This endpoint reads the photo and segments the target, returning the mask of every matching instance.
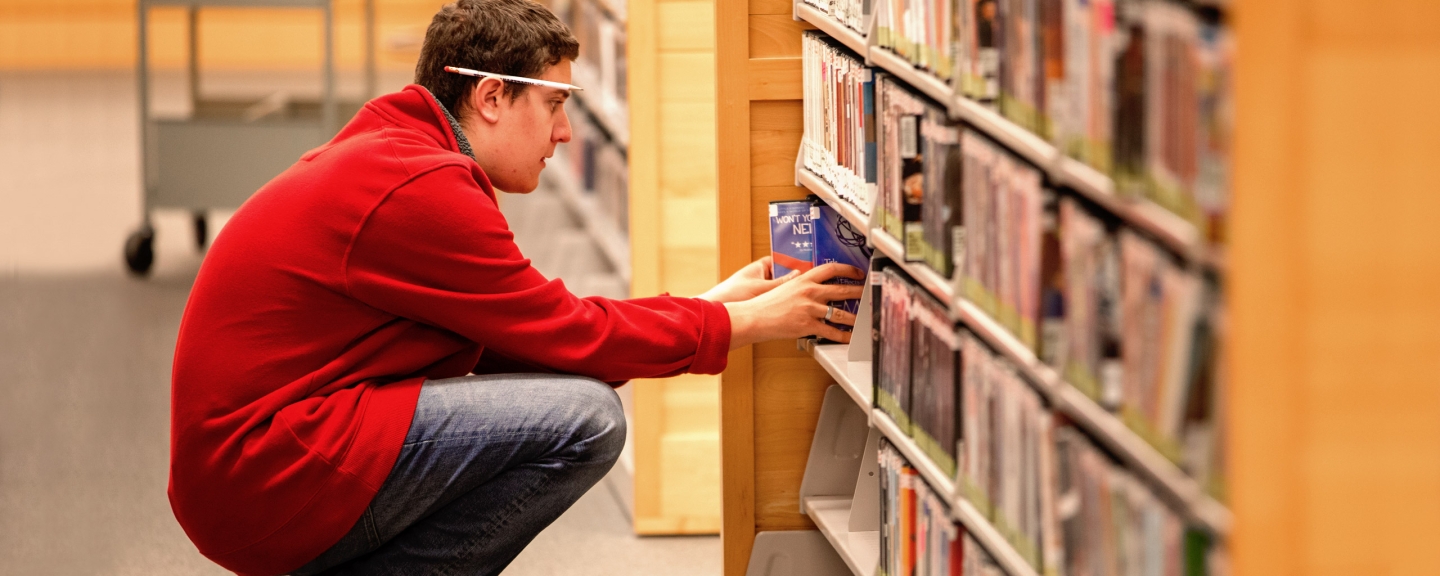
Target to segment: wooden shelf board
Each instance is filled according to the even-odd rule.
[[[867,46],[865,37],[861,33],[850,28],[834,18],[823,12],[818,8],[801,1],[795,3],[794,18],[810,23],[855,52],[863,62],[867,53]]]
[[[582,226],[595,242],[597,246],[615,268],[617,274],[628,284],[631,280],[630,248],[628,239],[601,211],[592,197],[581,191],[573,176],[563,168],[558,166],[542,173],[553,183],[558,196],[582,222]]]
[[[812,353],[817,361],[862,409],[869,413],[873,406],[872,362],[848,362],[848,344],[819,344],[812,347]],[[869,342],[867,337],[864,341]]]
[[[838,212],[858,230],[866,230],[869,226],[869,219],[853,204],[840,198],[833,188],[820,177],[802,166],[797,168],[796,178],[798,183],[819,197]]]
[[[852,497],[808,497],[803,502],[804,510],[856,576],[874,576],[878,570],[880,538],[878,531],[851,532],[848,529],[852,501]]]

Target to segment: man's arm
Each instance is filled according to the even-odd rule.
[[[695,299],[662,297],[619,301],[600,298],[581,299],[569,293],[561,282],[546,280],[520,253],[497,205],[482,191],[469,170],[459,165],[436,169],[395,190],[374,209],[355,236],[344,267],[350,295],[383,311],[455,332],[513,360],[559,372],[583,375],[610,382],[683,373],[719,373],[725,366],[731,330],[729,313],[722,304]]]

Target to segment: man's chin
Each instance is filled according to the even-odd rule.
[[[539,176],[538,173],[535,177],[524,182],[494,182],[494,188],[500,191],[513,194],[528,194],[536,190],[539,184]]]

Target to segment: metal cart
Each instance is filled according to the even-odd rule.
[[[189,209],[194,217],[196,247],[203,250],[209,237],[206,217],[208,209],[238,207],[264,184],[294,163],[305,152],[324,143],[337,132],[342,118],[349,119],[364,102],[339,102],[335,90],[333,7],[330,0],[138,0],[138,54],[137,73],[143,189],[143,223],[125,242],[124,253],[128,268],[136,274],[147,274],[154,261],[154,232],[150,213],[157,208]],[[198,40],[198,10],[208,7],[293,8],[319,9],[323,14],[322,94],[318,101],[290,100],[281,94],[256,101],[202,99],[199,89]],[[184,7],[188,22],[188,81],[192,115],[182,119],[154,119],[150,112],[150,72],[147,55],[149,11],[156,6]],[[375,96],[376,78],[373,0],[364,1],[364,98]]]

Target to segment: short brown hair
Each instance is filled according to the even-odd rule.
[[[564,59],[574,60],[578,56],[579,43],[569,29],[547,8],[530,0],[458,0],[442,7],[433,18],[426,32],[413,82],[425,87],[454,115],[461,116],[466,96],[481,79],[443,71],[446,65],[515,76],[534,77]],[[512,101],[522,94],[527,85],[514,82],[506,82],[506,93]]]

